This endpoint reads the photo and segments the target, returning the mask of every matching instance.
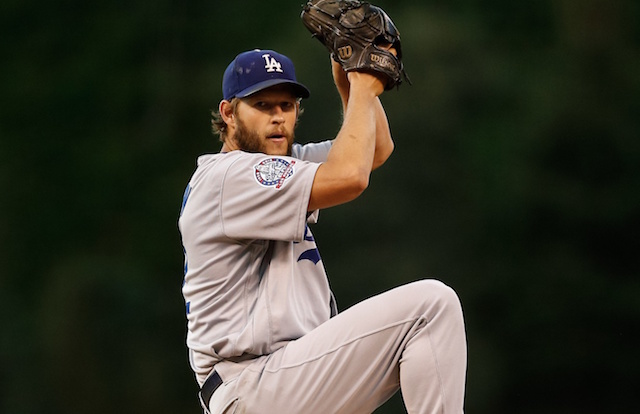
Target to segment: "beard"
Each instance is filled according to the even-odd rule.
[[[287,145],[286,154],[269,154],[267,147],[267,143],[270,138],[261,137],[256,130],[250,128],[239,118],[236,119],[237,125],[233,138],[242,151],[254,153],[262,153],[272,155],[285,155],[290,156],[292,151],[292,145],[294,141],[294,133],[286,131],[283,133],[287,140]]]

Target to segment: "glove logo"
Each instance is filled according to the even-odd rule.
[[[387,68],[392,71],[396,71],[396,67],[392,60],[389,57],[372,53],[371,55],[370,53],[370,60],[381,67],[382,68]]]
[[[338,56],[342,59],[346,60],[350,58],[351,57],[353,53],[353,49],[351,45],[347,45],[337,49]]]
[[[274,58],[269,55],[271,54],[265,54],[261,56],[265,59],[265,68],[267,72],[278,72],[282,73],[283,71],[281,67],[281,63],[279,62]]]

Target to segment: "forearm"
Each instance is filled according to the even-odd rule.
[[[394,145],[386,113],[379,97],[375,101],[375,134],[376,136],[374,157],[371,168],[372,171],[384,164],[394,150]],[[349,99],[349,90],[344,88],[338,88],[339,93],[343,109],[343,117],[346,113]]]
[[[342,126],[334,141],[326,162],[319,167],[315,178],[309,204],[309,210],[328,207],[350,201],[359,196],[367,188],[376,146],[376,134],[377,94],[371,86],[362,82],[354,82],[351,87]]]
[[[373,170],[384,164],[394,150],[394,144],[385,110],[379,98],[377,98],[375,107],[376,115],[376,141],[374,157],[372,168]]]
[[[376,120],[377,112],[376,102],[378,97],[372,96],[370,89],[358,90],[352,87],[350,99],[346,106],[343,124],[335,140],[327,161],[333,161],[354,171],[361,170],[359,174],[368,177],[374,158],[376,146],[376,136],[377,124]]]

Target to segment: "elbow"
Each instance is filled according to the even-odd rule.
[[[345,193],[349,194],[351,199],[354,199],[360,196],[369,186],[370,172],[363,169],[361,170],[355,171],[344,181],[345,187]]]
[[[374,161],[372,166],[372,170],[376,169],[385,163],[390,157],[395,149],[395,145],[393,141],[389,140],[389,141],[385,147],[378,150],[375,155]]]
[[[354,183],[353,190],[356,195],[356,197],[359,196],[368,188],[369,184],[369,175],[366,175],[368,176],[362,178],[356,182]]]
[[[382,160],[381,164],[385,162],[389,159],[393,152],[395,148],[395,143],[391,140],[390,139],[382,155]]]
[[[339,172],[333,169],[328,167],[331,163],[321,164],[316,174],[311,192],[308,208],[308,211],[330,207],[349,202],[357,198],[367,189],[369,182],[370,171],[364,168],[340,166]]]

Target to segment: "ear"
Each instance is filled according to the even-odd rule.
[[[230,102],[226,100],[222,100],[219,105],[219,113],[222,119],[227,125],[227,127],[235,128],[235,117],[233,111],[233,107]]]

